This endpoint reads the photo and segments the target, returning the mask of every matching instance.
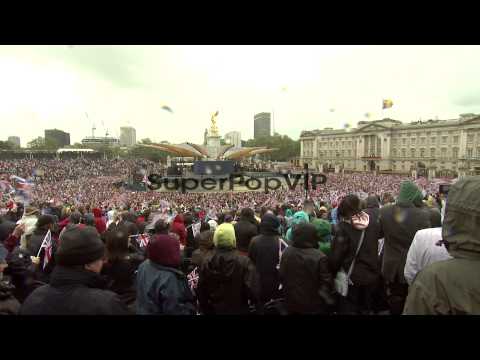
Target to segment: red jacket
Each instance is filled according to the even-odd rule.
[[[175,218],[170,228],[171,231],[179,236],[179,240],[181,244],[185,246],[186,244],[187,231],[184,225],[184,221],[183,216],[180,214],[175,217]]]
[[[12,233],[5,239],[4,244],[3,242],[5,248],[10,252],[12,252],[19,243],[20,242],[20,238],[17,237]]]
[[[105,232],[106,230],[106,223],[102,216],[101,210],[99,208],[95,208],[94,207],[93,212],[95,219],[95,226],[99,234],[101,234]]]

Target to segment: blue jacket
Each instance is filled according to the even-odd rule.
[[[159,265],[147,259],[139,266],[137,276],[137,314],[142,315],[195,315],[194,298],[188,286],[186,276],[180,271],[176,269]]]

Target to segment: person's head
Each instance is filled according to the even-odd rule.
[[[81,221],[81,216],[80,212],[76,211],[72,213],[69,218],[69,223],[72,224],[79,224]]]
[[[309,218],[308,214],[303,211],[298,211],[293,215],[292,222],[293,225],[296,225],[309,223]]]
[[[411,181],[408,180],[401,183],[399,195],[396,202],[403,203],[412,204],[416,206],[421,206],[423,201],[423,195],[419,188]]]
[[[343,199],[338,207],[338,216],[344,219],[349,219],[354,216],[361,212],[361,205],[359,197],[353,194],[350,194],[343,198]]]
[[[331,235],[332,228],[331,223],[324,219],[315,219],[312,221],[312,225],[314,225],[316,229],[318,238],[323,241],[324,240],[330,235]]]
[[[168,267],[177,268],[181,265],[180,244],[179,240],[169,235],[165,234],[158,234],[151,239],[148,243],[146,251],[147,257],[149,260],[159,265]]]
[[[213,241],[216,248],[225,248],[229,249],[232,248],[236,248],[236,242],[235,231],[233,225],[229,223],[224,223],[219,225],[215,231]]]
[[[210,219],[208,222],[209,227],[210,225],[210,230],[215,231],[218,226],[217,220],[216,222],[214,219]]]
[[[169,225],[165,220],[161,219],[159,219],[159,220],[155,222],[154,229],[155,233],[158,234],[168,234],[170,226]]]
[[[55,217],[51,215],[41,215],[38,219],[38,220],[36,224],[36,228],[40,230],[52,230],[54,226],[55,222]]]
[[[317,234],[317,230],[313,224],[305,223],[294,226],[292,230],[292,243],[294,247],[303,248],[317,248],[318,246],[319,238]]]
[[[254,211],[250,208],[243,208],[240,213],[240,219],[244,219],[250,221],[255,221],[255,216]]]
[[[312,215],[314,211],[314,202],[311,200],[305,200],[304,203],[304,207],[303,205],[304,210],[307,214]]]
[[[445,211],[442,228],[442,237],[449,252],[453,257],[468,258],[478,260],[480,255],[480,238],[479,236],[480,224],[480,188],[480,176],[465,177],[450,186]]]
[[[105,248],[96,229],[88,227],[81,228],[77,227],[71,227],[73,228],[66,229],[62,235],[62,240],[56,254],[55,258],[58,265],[66,267],[80,268],[97,273],[100,273],[103,266]]]
[[[200,232],[207,231],[211,230],[210,229],[210,226],[208,222],[202,221],[201,220],[200,228]]]
[[[367,197],[366,202],[366,207],[369,208],[379,208],[379,204],[378,197],[375,195]]]
[[[199,237],[199,241],[198,245],[200,250],[207,251],[213,249],[214,247],[213,239],[214,233],[213,231],[208,230],[200,233]]]
[[[265,214],[262,218],[260,224],[260,234],[265,235],[279,235],[279,231],[280,223],[279,219],[274,215],[270,214]]]
[[[95,218],[93,214],[87,213],[84,217],[84,223],[85,225],[95,227]]]
[[[107,261],[111,262],[124,259],[128,255],[129,249],[128,250],[129,242],[129,238],[128,231],[125,227],[119,226],[106,234],[106,257]]]

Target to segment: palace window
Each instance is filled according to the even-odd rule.
[[[459,136],[454,136],[453,138],[453,142],[456,146],[459,142]]]
[[[392,153],[393,157],[396,157],[397,155],[397,150],[395,149],[393,149]]]
[[[453,148],[453,157],[454,159],[458,159],[458,157],[459,149],[457,148]]]
[[[471,148],[467,148],[466,152],[468,160],[469,158],[470,160],[473,156],[473,149]]]
[[[425,157],[425,150],[423,147],[420,151],[420,157],[423,158]]]
[[[448,137],[446,136],[442,136],[442,144],[446,144],[447,142]]]
[[[406,149],[402,149],[401,151],[402,153],[402,157],[405,158],[406,156]]]
[[[441,151],[441,156],[442,158],[446,158],[447,154],[447,150],[446,148],[442,148]]]
[[[435,148],[431,148],[430,151],[430,155],[433,159],[436,155],[436,150]]]
[[[467,137],[467,143],[472,143],[474,139],[474,134],[468,134]]]
[[[414,149],[409,150],[411,151],[411,157],[414,158],[416,157],[416,150]]]
[[[404,137],[402,140],[402,145],[405,145],[406,144],[406,140]]]
[[[416,141],[416,139],[415,138],[411,138],[411,144],[414,145],[415,145]]]
[[[436,138],[435,137],[431,137],[430,142],[431,140],[431,144],[435,144],[436,142]]]

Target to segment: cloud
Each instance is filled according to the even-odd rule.
[[[113,85],[122,88],[130,88],[143,87],[145,79],[141,75],[142,62],[138,55],[138,51],[131,47],[103,46],[57,46],[53,47],[49,47],[45,50],[50,56],[53,55],[71,66],[92,72],[93,74],[107,81]]]
[[[456,96],[453,101],[453,104],[462,107],[470,107],[475,106],[480,107],[480,91],[472,91],[467,94]]]

